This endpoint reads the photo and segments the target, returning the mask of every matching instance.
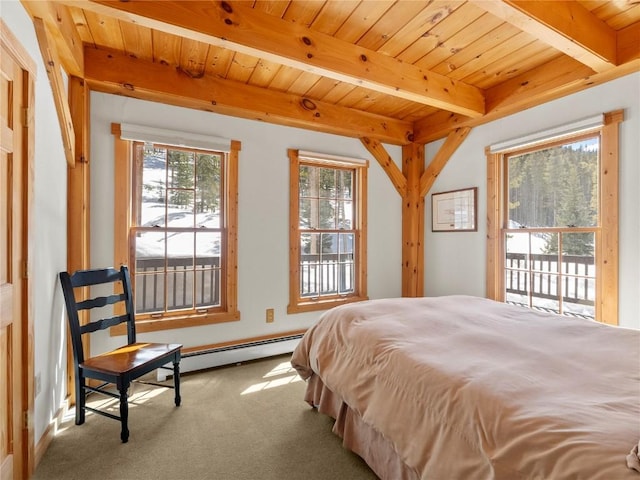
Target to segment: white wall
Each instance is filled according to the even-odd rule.
[[[359,140],[263,123],[99,93],[91,93],[91,159],[92,190],[91,195],[92,229],[91,262],[94,267],[113,265],[113,139],[110,123],[132,123],[235,139],[242,143],[239,164],[239,237],[238,299],[241,321],[169,331],[140,334],[145,340],[181,342],[187,347],[248,338],[306,328],[314,323],[321,312],[287,315],[289,279],[289,225],[289,161],[286,149],[293,148],[370,159],[368,182],[368,293],[370,298],[399,296],[401,292],[401,199],[380,166],[368,153]],[[96,350],[122,342],[122,338],[106,337],[93,344]],[[265,308],[275,308],[275,323],[266,324]],[[402,154],[399,147],[387,146],[388,151],[399,162]]]
[[[28,52],[37,65],[35,93],[35,140],[32,214],[30,230],[30,240],[33,246],[33,257],[29,260],[31,276],[30,281],[33,306],[34,338],[34,373],[41,376],[41,391],[35,398],[34,435],[36,444],[63,401],[66,373],[65,313],[57,273],[66,268],[66,162],[52,94],[37,42],[31,19],[17,0],[2,0],[0,7],[1,18]]]
[[[431,194],[426,197],[425,270],[425,295],[431,296],[458,293],[462,293],[485,296],[486,201],[486,159],[483,148],[492,144],[533,133],[609,111],[624,109],[625,120],[620,125],[620,229],[619,322],[621,326],[640,328],[640,179],[640,83],[640,72],[616,80],[475,128],[445,166],[432,188],[431,193],[478,186],[478,232],[431,233]],[[427,162],[434,156],[442,142],[438,141],[426,146]]]

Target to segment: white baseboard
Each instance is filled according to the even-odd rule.
[[[180,366],[180,372],[183,373],[232,364],[283,354],[292,353],[301,339],[294,339],[253,346],[239,348],[225,351],[189,356],[181,359]],[[171,371],[166,369],[157,369],[157,381],[164,381],[171,375]]]

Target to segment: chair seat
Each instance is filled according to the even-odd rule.
[[[101,372],[107,374],[129,374],[134,372],[141,367],[147,367],[155,358],[159,362],[154,365],[159,366],[171,361],[171,356],[181,349],[182,344],[164,344],[154,343],[139,342],[123,346],[117,349],[88,359],[79,366],[86,370]],[[162,363],[165,358],[166,362]]]

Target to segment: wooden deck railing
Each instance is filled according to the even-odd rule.
[[[506,292],[525,296],[530,294],[534,297],[553,300],[559,300],[558,285],[558,279],[561,278],[562,294],[562,301],[575,304],[594,306],[595,302],[595,260],[593,256],[563,255],[561,265],[558,266],[558,254],[542,254],[506,253]]]
[[[354,254],[305,254],[301,255],[300,269],[301,297],[318,297],[322,295],[348,294],[354,292]]]
[[[192,258],[172,258],[168,260],[166,274],[164,275],[165,262],[164,258],[139,258],[136,263],[135,281],[136,301],[136,313],[146,313],[164,310],[166,292],[168,310],[216,306],[220,305],[220,258],[216,256],[195,258],[195,271]],[[558,300],[558,256],[553,254],[534,254],[508,253],[506,257],[506,293],[528,296],[530,291],[533,297],[554,300]],[[307,254],[300,257],[301,296],[308,297],[336,294],[347,294],[353,292],[354,266],[354,254]],[[595,275],[594,257],[565,255],[561,264],[562,274],[562,302],[593,306],[595,302],[595,290],[593,286]],[[529,269],[527,261],[532,262]]]
[[[203,308],[220,305],[220,256],[211,256],[207,257],[196,257],[194,270],[194,259],[190,257],[184,258],[168,258],[165,276],[165,258],[138,258],[136,262],[135,281],[135,305],[137,313],[146,313],[164,310],[166,293],[166,309],[171,310],[198,308]]]

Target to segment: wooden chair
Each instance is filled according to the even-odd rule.
[[[125,265],[118,270],[112,268],[78,271],[71,275],[65,271],[59,274],[66,305],[70,328],[74,360],[76,401],[75,424],[79,425],[85,422],[85,409],[121,422],[121,441],[126,444],[129,436],[128,423],[128,390],[132,381],[158,368],[172,368],[164,366],[172,362],[174,386],[155,384],[175,389],[175,405],[179,406],[181,401],[179,367],[182,344],[136,343],[135,319],[129,271]],[[121,323],[127,323],[128,344],[118,349],[85,359],[82,340],[82,335],[106,329]],[[103,307],[108,310],[114,307],[107,307],[124,303],[124,314],[91,321],[85,325],[80,325],[78,311]],[[119,416],[86,405],[86,396],[94,392],[103,394],[119,399]],[[78,301],[73,288],[89,287],[110,283],[112,290],[120,282],[123,292],[101,296],[90,295],[87,299]],[[88,385],[86,379],[95,379],[105,383],[95,387]],[[114,385],[118,393],[105,389]]]

